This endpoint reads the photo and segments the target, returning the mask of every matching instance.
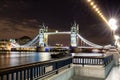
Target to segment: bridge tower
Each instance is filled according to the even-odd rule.
[[[44,47],[48,44],[46,44],[47,40],[47,35],[45,35],[45,31],[46,33],[48,31],[48,27],[46,27],[44,25],[40,26],[41,28],[39,30],[39,45],[40,47]]]
[[[71,46],[73,47],[77,47],[78,45],[78,39],[77,35],[79,32],[79,24],[78,26],[75,22],[71,28]]]
[[[48,46],[48,35],[46,34],[45,33],[49,32],[48,31],[48,27],[45,27],[45,28],[44,39],[45,46]]]

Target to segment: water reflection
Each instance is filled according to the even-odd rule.
[[[12,66],[15,66],[25,64],[37,62],[50,60],[51,58],[50,53],[44,52],[38,52],[40,53],[35,52],[23,53],[17,52],[14,52],[10,53],[6,53],[2,54],[4,53],[0,54],[0,68]]]

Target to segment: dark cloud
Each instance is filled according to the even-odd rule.
[[[39,27],[37,27],[43,23],[48,26],[50,30],[70,31],[70,27],[71,27],[74,21],[75,21],[79,24],[80,28],[80,34],[87,39],[93,42],[101,44],[108,43],[112,41],[111,33],[109,28],[108,27],[94,12],[86,3],[85,0],[1,0],[0,3],[0,29],[1,33],[0,38],[14,38],[22,36],[27,36],[33,37],[38,34]],[[107,1],[109,0],[105,0],[101,1],[96,1],[99,5],[101,8],[101,9],[107,18],[110,16],[108,16],[111,9],[111,8],[119,12],[119,4],[118,0],[113,0]],[[9,33],[9,37],[8,35]],[[107,36],[107,40],[106,38]],[[118,5],[115,5],[116,4]],[[119,16],[118,17],[119,19]],[[3,33],[5,34],[2,34]]]
[[[20,24],[17,24],[7,20],[0,20],[0,35],[1,33],[0,38],[2,38],[6,39],[7,37],[7,39],[12,38],[18,38],[24,35],[26,35],[31,37],[35,37],[35,36],[38,32],[38,28],[35,28]],[[35,34],[30,34],[33,33]]]

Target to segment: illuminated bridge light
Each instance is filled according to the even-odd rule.
[[[100,9],[97,8],[94,10],[98,11]]]
[[[97,11],[98,15],[100,12],[101,11]]]
[[[95,5],[98,5],[94,2],[96,1],[90,0],[86,0],[91,7],[101,18],[109,27],[111,27],[108,21],[102,13],[99,7]]]
[[[96,8],[96,5],[94,5],[93,8]]]
[[[91,6],[94,5],[94,2],[91,2],[90,4]]]
[[[100,17],[102,14],[103,13],[99,13]]]
[[[58,30],[54,31],[57,33],[58,33]]]
[[[91,0],[86,0],[89,2],[91,2]]]

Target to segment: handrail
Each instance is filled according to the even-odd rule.
[[[32,63],[22,65],[10,67],[4,68],[0,68],[0,75],[2,71],[4,70],[8,70],[11,69],[9,70],[13,69],[13,70],[18,68],[22,68],[31,67],[34,65],[41,65],[49,63],[61,61],[66,60],[70,58],[73,58],[71,57],[64,57],[66,58],[61,58],[57,59],[59,58],[52,60],[44,61],[40,62]]]
[[[104,65],[105,66],[110,63],[113,59],[113,55],[108,55],[110,56],[74,56],[73,59],[73,64],[81,64],[82,66],[87,65]]]
[[[53,71],[56,71],[54,72],[58,73],[58,70],[62,67],[67,66],[65,65],[69,65],[69,68],[71,63],[72,63],[72,57],[66,57],[64,58],[63,58],[52,60],[40,62],[27,64],[18,66],[11,67],[5,68],[0,68],[0,78],[1,78],[0,80],[4,80],[5,79],[9,80],[9,78],[11,78],[10,80],[13,80],[14,78],[18,78],[19,75],[20,80],[24,80],[28,79],[33,80],[33,79],[38,77],[40,76],[47,75],[45,74]]]
[[[44,76],[49,75],[53,72],[57,74],[60,68],[61,69],[63,67],[68,66],[69,68],[71,63],[76,64],[81,64],[82,66],[87,65],[98,65],[107,66],[112,60],[113,62],[113,55],[109,55],[109,56],[102,57],[102,56],[97,57],[93,56],[92,57],[90,56],[82,56],[66,57],[47,61],[32,63],[27,64],[23,65],[16,66],[12,67],[4,68],[0,68],[0,80],[14,80],[15,77],[15,80],[18,80],[17,78],[19,78],[19,80],[27,80],[25,79],[30,80],[31,80],[43,77]]]

